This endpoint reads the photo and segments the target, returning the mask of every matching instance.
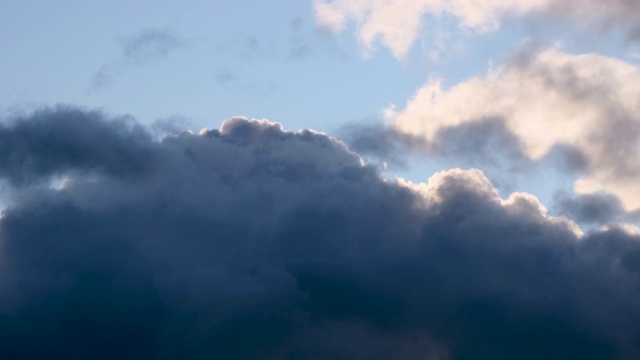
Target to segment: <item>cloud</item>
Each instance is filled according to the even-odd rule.
[[[640,6],[637,1],[621,0],[610,1],[605,4],[599,1],[555,0],[494,0],[488,1],[466,0],[443,1],[433,0],[314,0],[317,21],[319,25],[328,28],[336,33],[342,31],[347,23],[352,21],[356,23],[356,31],[359,42],[363,45],[366,54],[371,54],[374,50],[377,42],[390,49],[397,58],[404,58],[420,34],[422,23],[428,19],[432,21],[445,15],[450,15],[458,19],[461,30],[469,30],[481,33],[497,29],[505,18],[544,14],[561,21],[568,21],[579,26],[608,31],[614,29],[622,29],[630,41],[640,40]]]
[[[437,141],[443,130],[493,119],[500,119],[519,144],[522,152],[531,160],[540,160],[559,146],[567,147],[576,154],[572,167],[580,168],[583,175],[575,184],[575,190],[579,195],[605,191],[618,196],[627,210],[640,209],[638,181],[640,177],[640,162],[636,156],[640,139],[640,106],[637,101],[640,91],[640,72],[637,67],[619,60],[593,54],[574,55],[563,53],[554,49],[518,55],[501,68],[489,71],[485,76],[475,77],[445,89],[440,81],[431,81],[423,86],[402,110],[388,109],[389,120],[397,131],[423,136],[427,141]]]
[[[360,154],[371,156],[375,158],[403,166],[406,165],[404,158],[407,152],[429,150],[429,144],[420,136],[413,136],[379,124],[374,125],[358,123],[353,123],[342,127],[340,131],[341,136],[351,149]]]
[[[222,53],[232,53],[243,58],[248,61],[262,57],[267,53],[271,51],[273,47],[273,43],[266,43],[253,35],[244,35],[227,44],[217,46],[217,50]]]
[[[625,212],[618,198],[609,194],[601,193],[595,193],[579,196],[572,196],[565,194],[558,194],[556,201],[556,207],[564,214],[566,214],[580,223],[594,223],[599,224],[612,222],[624,216]]]
[[[107,122],[99,111],[86,111],[67,106],[59,106],[52,109],[42,109],[27,116],[14,119],[11,124],[0,125],[0,175],[16,186],[30,185],[64,172],[96,172],[124,178],[146,171],[153,160],[153,144],[146,130],[129,117],[121,117]]]
[[[504,200],[480,170],[453,170],[435,174],[426,184],[386,179],[338,140],[310,130],[287,132],[279,124],[263,120],[229,119],[217,130],[186,132],[155,141],[146,128],[98,113],[65,107],[45,110],[13,120],[1,130],[8,142],[0,150],[0,172],[20,193],[0,217],[0,358],[34,359],[48,357],[72,359],[155,358],[207,359],[212,358],[427,358],[440,359],[497,358],[636,358],[640,353],[639,303],[640,239],[631,226],[612,225],[585,235],[570,219],[551,217],[533,195],[515,193]],[[66,176],[63,186],[49,188],[47,179]]]
[[[187,44],[185,40],[169,28],[148,28],[139,31],[138,33],[128,36],[123,36],[117,38],[121,53],[119,58],[106,63],[91,77],[89,84],[89,91],[94,91],[110,84],[113,80],[113,78],[118,76],[132,68],[145,66],[164,59],[171,53]]]
[[[143,64],[167,57],[173,51],[181,46],[185,45],[185,41],[168,28],[151,28],[144,29],[134,35],[118,38],[121,48],[123,57],[136,64]]]

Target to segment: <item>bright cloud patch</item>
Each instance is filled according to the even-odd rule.
[[[605,2],[594,0],[583,1],[573,0],[492,0],[488,1],[470,0],[455,0],[451,1],[433,0],[314,0],[318,24],[337,32],[341,31],[347,22],[354,21],[357,25],[357,37],[368,53],[372,51],[377,40],[384,46],[390,49],[397,58],[404,58],[419,34],[419,28],[426,15],[438,16],[449,14],[459,19],[460,27],[481,32],[498,29],[502,19],[508,16],[520,16],[528,14],[543,13],[548,14],[557,19],[565,19],[582,26],[604,29],[623,28],[630,40],[640,40],[640,3],[634,1],[620,0]]]
[[[591,54],[574,56],[553,49],[534,54],[518,57],[506,65],[481,77],[473,78],[446,89],[437,81],[427,82],[400,112],[391,107],[386,114],[395,128],[402,132],[423,136],[432,142],[442,130],[488,119],[500,119],[521,143],[524,153],[536,161],[547,154],[557,145],[570,146],[582,155],[586,164],[584,177],[575,182],[575,190],[582,194],[605,190],[617,195],[628,210],[640,209],[640,108],[640,70],[635,66],[619,60]]]

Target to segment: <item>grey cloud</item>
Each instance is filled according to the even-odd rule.
[[[120,47],[121,54],[119,58],[111,60],[103,65],[97,72],[93,74],[89,81],[88,90],[90,92],[98,90],[111,84],[115,78],[134,68],[147,65],[167,58],[169,54],[188,44],[187,40],[178,35],[172,30],[168,28],[150,28],[144,29],[133,35],[118,37],[117,40]]]
[[[267,46],[257,37],[253,35],[245,35],[237,38],[233,41],[226,44],[217,46],[216,49],[220,52],[233,52],[247,60],[252,60],[263,54],[273,46]]]
[[[358,153],[376,158],[399,165],[405,165],[405,158],[407,151],[419,151],[430,152],[430,145],[424,138],[400,132],[390,127],[387,127],[381,124],[374,124],[354,123],[342,127],[339,132],[351,149]]]
[[[345,138],[346,142],[357,152],[389,160],[400,162],[403,155],[410,151],[448,158],[463,158],[468,160],[471,165],[485,164],[495,164],[501,161],[508,161],[513,164],[525,162],[528,160],[521,151],[521,145],[518,139],[504,125],[500,119],[486,119],[471,123],[467,123],[441,128],[431,142],[423,137],[400,131],[393,127],[386,126],[382,124],[351,124],[343,127],[340,132]]]
[[[216,76],[217,80],[220,84],[227,84],[237,79],[237,76],[232,72],[228,70],[227,70],[220,73]]]
[[[573,20],[577,24],[610,32],[621,29],[629,41],[640,41],[640,3],[636,0],[615,0],[604,3],[597,1],[559,0],[549,2],[546,9],[549,14],[556,18]]]
[[[312,53],[312,49],[305,38],[300,35],[303,29],[302,17],[299,16],[292,19],[290,23],[291,30],[294,35],[290,38],[289,43],[289,52],[290,58],[295,59],[300,59],[304,58],[308,56]]]
[[[185,45],[186,41],[180,37],[168,28],[150,28],[142,30],[138,33],[130,36],[122,37],[118,38],[121,48],[123,57],[137,64],[142,64],[159,59],[165,58],[170,53],[180,47]]]
[[[522,151],[519,139],[506,127],[501,119],[489,118],[470,123],[447,127],[438,131],[432,145],[436,152],[444,156],[468,159],[472,165],[495,166],[509,167],[530,165],[528,160]]]
[[[341,130],[341,135],[353,150],[370,158],[381,160],[396,166],[406,166],[408,155],[422,157],[425,162],[434,161],[444,161],[449,167],[481,168],[500,190],[512,191],[517,188],[518,181],[524,176],[529,176],[543,165],[527,158],[523,152],[519,140],[504,125],[500,119],[491,118],[476,122],[441,128],[431,142],[420,136],[402,132],[392,127],[379,124],[368,125],[362,124],[354,124],[346,126]],[[578,156],[569,150],[558,149],[554,153],[564,168],[575,170],[566,164],[574,165],[572,161],[577,163]]]
[[[297,16],[292,19],[290,23],[291,30],[294,32],[300,32],[302,28],[302,18],[301,16]]]
[[[616,196],[606,193],[600,193],[581,195],[571,195],[563,193],[556,194],[554,207],[560,213],[570,217],[579,223],[592,224],[605,224],[610,222],[629,221],[633,221],[635,216],[628,214],[624,209],[620,201]]]
[[[108,121],[99,111],[86,111],[66,106],[59,106],[55,108],[39,110],[28,116],[17,118],[0,126],[0,174],[16,186],[28,185],[43,179],[68,172],[99,172],[111,175],[125,177],[135,176],[150,168],[153,161],[154,147],[148,132],[131,118],[121,117]]]
[[[151,133],[155,135],[156,138],[163,138],[169,135],[173,135],[178,134],[182,132],[192,124],[192,120],[186,117],[180,116],[173,116],[169,117],[161,118],[155,120],[150,127]]]
[[[42,111],[16,120],[2,132],[7,139],[17,137],[28,156],[18,156],[12,163],[0,162],[0,175],[10,178],[28,162],[49,165],[45,170],[29,172],[29,180],[67,172],[70,179],[61,189],[38,186],[25,187],[0,218],[0,357],[10,359],[65,358],[69,359],[382,358],[474,359],[605,358],[635,359],[640,355],[639,237],[617,227],[580,237],[571,221],[547,217],[533,196],[515,195],[505,202],[480,172],[455,170],[433,176],[429,185],[413,186],[383,179],[376,168],[366,165],[340,141],[312,131],[286,132],[279,124],[235,118],[224,122],[220,129],[168,136],[160,141],[151,140],[145,129],[91,112],[65,108]],[[106,169],[87,179],[82,172],[86,169]],[[81,149],[82,158],[74,160],[69,149]],[[120,170],[108,170],[113,163],[131,164]],[[77,128],[100,129],[87,134],[70,131]],[[136,174],[132,179],[122,175],[126,170]],[[141,176],[136,171],[139,166],[148,166]]]
[[[293,59],[300,59],[309,56],[312,52],[311,48],[303,37],[295,37],[290,40],[290,57]]]

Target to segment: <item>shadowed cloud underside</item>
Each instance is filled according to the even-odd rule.
[[[456,169],[435,174],[427,183],[415,184],[402,180],[388,180],[337,139],[309,130],[286,132],[279,124],[263,120],[229,119],[217,130],[186,132],[155,141],[149,130],[129,118],[107,118],[103,113],[59,106],[11,119],[0,130],[0,137],[21,140],[4,142],[0,148],[0,174],[14,191],[0,222],[0,358],[65,358],[69,359],[384,358],[472,359],[477,358],[634,358],[640,355],[640,266],[640,241],[635,228],[615,224],[584,235],[570,219],[551,217],[534,196],[517,192],[503,199],[481,171]],[[64,179],[60,186],[49,186],[55,179]]]

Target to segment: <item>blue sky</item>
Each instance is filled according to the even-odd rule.
[[[3,2],[1,44],[12,49],[1,61],[3,109],[27,107],[63,102],[103,108],[112,113],[133,115],[145,124],[164,118],[183,117],[191,121],[194,128],[217,127],[224,119],[237,115],[278,120],[291,129],[306,128],[329,130],[346,121],[376,116],[379,109],[390,101],[401,101],[407,98],[422,81],[422,74],[411,74],[387,54],[366,61],[362,60],[350,37],[336,38],[316,28],[312,4],[298,1],[279,2],[277,6],[261,1],[247,1],[241,5],[231,1],[201,2],[96,2],[90,5],[85,2],[64,1],[60,2]],[[159,31],[178,40],[163,53],[151,54],[137,63],[125,55],[122,42],[142,35],[146,31]],[[92,86],[90,79],[104,67],[109,71],[102,85]]]

